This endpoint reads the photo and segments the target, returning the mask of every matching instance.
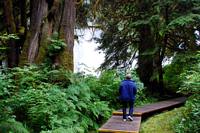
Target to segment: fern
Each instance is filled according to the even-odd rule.
[[[72,133],[89,132],[89,130],[96,130],[103,121],[107,120],[110,115],[113,108],[120,109],[118,98],[117,100],[119,83],[121,82],[119,74],[115,71],[111,71],[103,72],[99,78],[90,76],[83,76],[79,74],[75,74],[68,72],[63,69],[55,70],[47,67],[34,65],[32,66],[28,66],[21,68],[15,68],[10,71],[0,75],[0,98],[1,96],[0,107],[2,116],[7,116],[5,117],[1,117],[0,121],[4,121],[10,118],[15,118],[16,120],[26,124],[33,132],[53,133],[60,132],[70,132]],[[139,94],[142,95],[143,91]],[[139,82],[139,79],[136,80]]]
[[[196,22],[199,22],[200,20],[200,15],[198,14],[193,14],[192,13],[182,16],[179,17],[171,21],[168,25],[168,29],[173,29],[179,26],[180,27],[186,26]]]
[[[66,46],[65,41],[60,39],[52,39],[54,38],[50,39],[51,43],[48,47],[48,53],[50,57],[53,56],[54,56],[62,52]]]
[[[0,132],[3,133],[9,133],[7,132],[11,133],[9,132],[16,133],[28,133],[30,132],[26,129],[27,128],[23,126],[22,123],[16,121],[11,119],[8,120],[3,122],[0,122]]]

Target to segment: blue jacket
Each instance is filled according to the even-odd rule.
[[[128,79],[124,80],[121,82],[119,90],[120,95],[119,99],[120,97],[120,100],[125,101],[130,101],[135,100],[135,96],[137,92],[135,81],[131,80],[126,80]]]

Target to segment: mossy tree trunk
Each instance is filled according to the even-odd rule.
[[[60,32],[60,38],[64,39],[67,45],[67,46],[64,51],[60,56],[61,59],[59,60],[60,62],[58,63],[62,65],[66,68],[73,70],[73,56],[74,40],[74,36],[75,18],[75,11],[76,13],[75,6],[75,1],[73,0],[65,0],[64,3],[64,7],[63,14],[62,16],[60,29],[59,34]]]
[[[152,93],[163,93],[163,80],[162,61],[160,52],[162,47],[155,43],[154,39],[154,35],[152,35],[152,33],[150,25],[146,24],[147,25],[143,25],[140,29],[140,43],[138,47],[139,52],[138,61],[138,73],[141,80],[148,89],[149,92]]]
[[[24,44],[22,52],[20,59],[20,65],[23,65],[27,63],[35,63],[35,60],[39,52],[39,47],[43,47],[41,46],[45,45],[40,42],[43,41],[42,38],[43,35],[47,33],[43,32],[44,27],[46,19],[48,9],[48,5],[46,2],[46,0],[33,0],[35,1],[30,1],[31,7],[31,13],[30,24],[30,28],[27,34],[25,43]]]
[[[4,10],[5,24],[7,28],[8,29],[6,29],[9,34],[16,34],[16,26],[13,13],[13,5],[12,0],[4,0]],[[16,42],[16,40],[11,40],[11,38],[8,42],[7,59],[8,67],[12,68],[13,67],[17,66],[18,65],[19,57],[19,46]]]
[[[138,72],[140,79],[148,89],[153,91],[154,87],[154,83],[151,80],[151,78],[153,74],[153,55],[148,53],[150,53],[150,51],[147,51],[151,49],[152,50],[154,49],[153,42],[153,38],[151,37],[151,33],[150,26],[148,25],[143,25],[140,30],[140,43],[138,47],[139,52],[138,61]],[[148,70],[147,68],[148,66]]]
[[[138,29],[140,36],[140,42],[138,48],[139,52],[138,61],[138,72],[140,79],[144,84],[145,87],[147,87],[149,92],[152,93],[163,93],[163,77],[162,62],[163,58],[161,53],[162,45],[161,39],[159,35],[157,35],[155,31],[152,31],[157,29],[152,29],[151,25],[149,22],[138,27]],[[139,11],[145,14],[152,9],[148,2],[144,1],[137,1],[139,9]]]
[[[57,65],[62,66],[67,69],[73,71],[73,55],[74,39],[75,17],[76,12],[75,7],[75,1],[73,0],[52,0],[48,1],[44,0],[33,0],[35,1],[31,1],[31,10],[30,29],[27,34],[25,44],[24,44],[20,60],[20,65],[23,65],[27,63],[38,63],[38,64],[44,61],[47,55],[47,48],[50,42],[48,38],[50,38],[54,33],[58,33],[58,39],[63,39],[67,45],[67,46],[64,51],[60,54],[53,60],[53,64]]]

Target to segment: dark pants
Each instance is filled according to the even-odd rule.
[[[134,111],[133,107],[134,105],[134,101],[122,101],[122,107],[123,115],[123,119],[126,119],[127,118],[126,111],[127,105],[129,105],[129,113],[128,116],[129,114],[132,118],[133,114],[133,110]]]

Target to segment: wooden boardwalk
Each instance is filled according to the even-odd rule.
[[[134,120],[132,121],[125,121],[127,122],[122,121],[122,116],[114,115],[107,121],[107,123],[102,126],[99,130],[99,132],[110,133],[138,133],[135,131],[139,131],[139,129],[140,125],[139,127],[141,120],[141,116],[134,117]]]
[[[165,110],[170,109],[174,107],[176,107],[182,104],[186,101],[186,97],[178,97],[180,98],[176,98],[168,100],[155,103],[147,105],[145,105],[141,107],[135,108],[134,113],[133,121],[128,121],[124,122],[122,119],[122,112],[121,110],[113,112],[113,116],[97,131],[100,133],[139,133],[140,125],[142,117],[142,116],[147,114],[156,112]]]

